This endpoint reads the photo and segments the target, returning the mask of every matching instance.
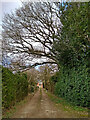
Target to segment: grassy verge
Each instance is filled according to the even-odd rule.
[[[65,100],[61,98],[59,98],[51,93],[50,92],[46,92],[49,97],[50,98],[52,102],[54,102],[57,107],[64,110],[65,111],[70,112],[68,113],[74,114],[78,117],[88,117],[88,110],[89,109],[78,106],[75,106],[69,103]]]
[[[40,87],[40,101],[42,98],[42,89]]]

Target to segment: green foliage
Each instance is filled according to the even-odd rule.
[[[33,80],[34,81],[30,81],[29,84],[29,88],[28,92],[31,93],[36,91],[37,90],[37,86],[35,85],[37,85],[35,81]]]
[[[53,76],[51,77],[50,81],[54,83],[56,83],[58,80],[59,73],[58,72]]]
[[[30,92],[34,92],[34,86],[31,85],[30,88]]]
[[[53,46],[53,50],[58,52],[55,53],[57,53],[56,56],[59,61],[59,64],[68,67],[72,67],[77,66],[76,62],[78,62],[78,61],[82,63],[84,60],[87,64],[87,66],[89,65],[88,60],[89,62],[89,36],[90,34],[88,30],[88,14],[89,16],[88,9],[89,4],[88,2],[86,3],[74,3],[76,2],[70,3],[71,2],[67,3],[60,4],[60,19],[62,24],[62,28],[60,32],[60,38],[59,38],[54,42]],[[56,37],[57,39],[57,36]]]
[[[48,92],[47,93],[49,97],[56,105],[58,107],[63,110],[69,112],[67,113],[71,113],[75,115],[74,117],[77,116],[79,118],[86,117],[87,119],[88,115],[88,109],[83,107],[70,104],[70,102],[69,102],[63,98],[60,98],[56,96],[55,95]]]
[[[14,74],[7,68],[2,68],[2,106],[5,110],[5,108],[9,108],[13,105],[14,105],[16,101],[18,101],[22,100],[26,95],[27,97],[28,91],[28,83],[26,74],[19,74],[21,73]]]
[[[53,46],[53,50],[58,52],[56,52],[56,56],[59,62],[59,75],[60,76],[56,75],[51,78],[55,84],[54,80],[55,81],[58,81],[55,86],[55,94],[61,97],[64,97],[67,101],[71,101],[73,104],[81,106],[89,107],[88,103],[89,101],[89,60],[89,37],[88,37],[90,34],[88,30],[88,17],[89,13],[88,10],[89,4],[88,2],[78,3],[80,2],[74,3],[74,2],[72,3],[68,2],[70,3],[66,3],[60,4],[60,18],[62,25],[62,27],[60,33],[60,39],[58,36],[58,39],[54,42]],[[57,39],[57,36],[56,37]]]
[[[67,70],[63,69],[62,75],[60,74],[58,78],[58,81],[55,86],[55,94],[59,96],[59,97],[63,97],[68,101],[69,101],[74,104],[80,106],[89,107],[89,97],[90,99],[89,92],[89,76],[87,70],[88,72],[88,70],[85,65],[83,66],[79,66],[77,71],[76,69],[75,71],[75,68],[70,69],[72,70]]]

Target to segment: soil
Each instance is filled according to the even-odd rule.
[[[42,88],[42,92],[40,92],[40,89],[39,89],[32,98],[33,99],[29,99],[27,103],[26,103],[17,110],[12,117],[13,118],[75,118],[75,116],[69,113],[68,112],[61,109],[58,109],[54,104],[49,98],[48,96]]]

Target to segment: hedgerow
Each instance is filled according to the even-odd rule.
[[[90,54],[89,49],[90,48],[89,41],[90,32],[88,30],[88,15],[89,15],[88,11],[89,7],[89,3],[79,3],[65,2],[61,4],[60,5],[60,13],[62,13],[60,16],[60,20],[62,24],[61,32],[60,35],[60,39],[57,39],[54,43],[52,49],[57,53],[55,57],[59,60],[58,61],[59,73],[58,71],[59,76],[57,76],[57,75],[52,78],[51,79],[55,82],[56,80],[54,91],[55,89],[55,94],[66,99],[66,100],[71,102],[76,105],[87,107],[89,107],[89,66],[90,66],[89,59]]]
[[[15,102],[22,100],[26,95],[27,97],[28,91],[28,86],[27,75],[23,73],[24,74],[18,74],[20,73],[14,74],[7,68],[4,68],[3,66],[2,71],[2,105],[3,109],[10,108],[13,104],[14,106]]]
[[[60,73],[57,79],[58,79],[58,81],[55,86],[55,94],[59,96],[59,97],[63,97],[64,98],[68,101],[75,105],[86,107],[89,107],[89,97],[90,99],[89,92],[89,79],[88,70],[85,65],[83,66],[79,66],[77,71],[76,69],[75,71],[75,68],[73,68],[70,70],[63,69],[63,72]]]

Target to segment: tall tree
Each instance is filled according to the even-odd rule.
[[[44,84],[44,87],[50,90],[51,88],[51,81],[50,80],[51,76],[52,76],[58,71],[58,67],[56,65],[52,65],[48,64],[46,65],[40,66],[39,69],[40,74],[40,78]]]
[[[61,30],[61,34],[60,39],[57,39],[53,45],[53,50],[58,52],[57,57],[57,58],[63,66],[66,66],[71,67],[75,66],[77,62],[81,63],[85,61],[86,62],[88,61],[89,53],[89,38],[88,23],[89,13],[88,6],[89,8],[89,3],[83,2],[82,3],[76,2],[70,3],[71,2],[67,3],[63,3],[63,5],[60,5],[60,11],[61,13],[60,18],[62,25],[63,26]]]
[[[58,62],[56,57],[56,53],[52,48],[53,43],[56,39],[55,36],[58,36],[61,30],[61,24],[58,13],[59,9],[59,4],[46,2],[40,3],[39,2],[35,3],[27,2],[29,3],[23,3],[22,7],[16,10],[15,13],[13,13],[5,15],[3,22],[3,45],[5,52],[10,53],[13,57],[14,62],[20,60],[19,64],[21,65],[19,66],[25,66],[26,62],[28,61],[32,61],[34,57],[34,60],[35,62],[30,65],[34,66],[48,63],[57,64]],[[47,59],[48,59],[48,61],[40,62],[37,63],[35,58]],[[21,63],[21,56],[23,56],[23,60]]]
[[[88,54],[89,44],[88,19],[88,14],[89,16],[88,9],[88,4],[90,3],[65,3],[51,3],[47,2],[39,3],[41,2],[33,3],[29,2],[27,3],[23,3],[22,7],[16,10],[15,13],[12,13],[5,16],[3,22],[3,45],[5,52],[10,53],[11,53],[13,57],[12,58],[13,62],[20,61],[16,63],[21,66],[26,66],[26,63],[29,62],[29,64],[27,67],[45,64],[48,63],[57,64],[59,67],[59,64],[71,67],[75,66],[76,62],[81,61],[85,58],[87,58],[83,60],[87,60],[89,55]],[[41,61],[38,59],[41,58]]]

